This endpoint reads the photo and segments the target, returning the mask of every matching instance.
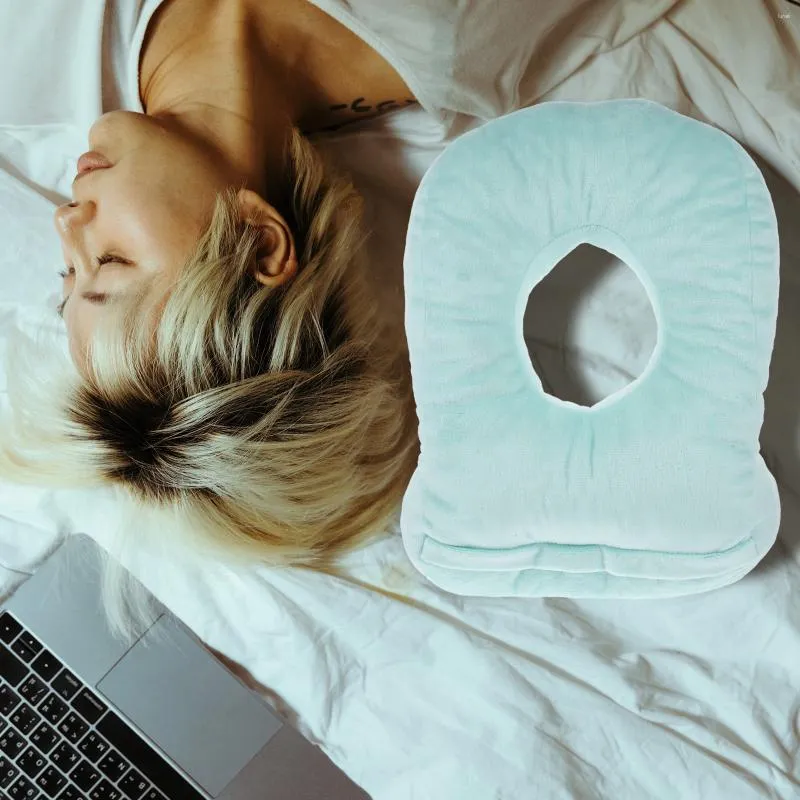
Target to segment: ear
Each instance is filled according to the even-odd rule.
[[[296,274],[298,267],[293,237],[283,217],[257,193],[249,189],[240,189],[237,196],[241,218],[259,230],[260,240],[257,252],[257,261],[252,272],[256,280],[266,286],[275,287],[281,285]]]

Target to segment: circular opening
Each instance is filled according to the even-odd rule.
[[[523,335],[532,366],[539,378],[546,393],[561,400],[587,407],[591,407],[625,388],[644,372],[653,354],[657,339],[657,324],[654,311],[644,286],[631,268],[610,252],[583,242],[568,253],[530,293],[523,318]]]

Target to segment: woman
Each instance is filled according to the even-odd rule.
[[[339,551],[383,530],[396,509],[415,465],[418,449],[410,385],[397,354],[379,347],[380,317],[364,282],[359,197],[301,134],[363,117],[366,113],[333,108],[353,96],[364,106],[394,107],[416,101],[402,79],[378,54],[336,20],[304,0],[169,0],[156,6],[141,49],[139,84],[144,113],[116,109],[100,117],[89,129],[90,153],[79,160],[71,201],[54,212],[65,263],[61,309],[76,369],[54,405],[54,383],[26,386],[15,409],[32,425],[7,437],[8,477],[62,485],[116,484],[144,504],[180,507],[186,527],[232,548],[240,544],[271,561],[318,565]],[[48,396],[34,401],[37,387]]]
[[[4,475],[13,479],[64,486],[114,485],[146,507],[171,509],[174,523],[231,551],[242,550],[271,562],[325,567],[333,556],[384,530],[402,497],[418,458],[416,423],[407,366],[400,350],[379,345],[380,318],[365,284],[359,199],[350,182],[320,157],[305,135],[417,102],[449,131],[458,112],[490,119],[532,101],[561,80],[548,59],[555,43],[584,59],[629,40],[677,2],[547,4],[524,0],[482,4],[381,0],[107,0],[102,33],[100,52],[135,65],[127,77],[110,72],[120,86],[103,87],[103,113],[87,130],[91,153],[80,160],[70,202],[59,206],[54,217],[64,256],[62,315],[69,334],[72,372],[44,387],[17,375],[14,424],[5,433]],[[97,14],[97,0],[70,4],[70,15]],[[63,0],[53,0],[53,13],[63,13]]]

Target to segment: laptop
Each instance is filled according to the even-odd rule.
[[[0,608],[0,797],[16,800],[304,800],[370,800],[329,758],[275,713],[267,703],[224,666],[179,620],[153,598],[154,617],[132,645],[119,641],[110,633],[100,601],[101,550],[90,537],[78,533],[68,538]]]

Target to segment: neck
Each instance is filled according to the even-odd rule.
[[[314,43],[310,34],[281,10],[293,4],[268,0],[166,0],[150,25],[144,46],[140,72],[142,102],[147,115],[167,118],[218,151],[242,184],[264,196],[270,196],[270,176],[279,176],[284,144],[291,125],[298,125],[318,100],[319,92],[306,67]]]

